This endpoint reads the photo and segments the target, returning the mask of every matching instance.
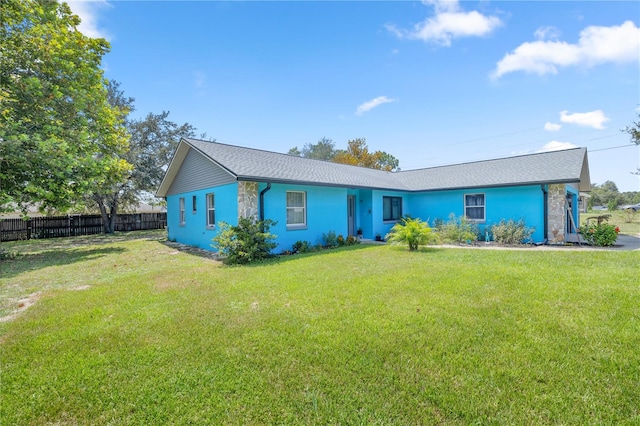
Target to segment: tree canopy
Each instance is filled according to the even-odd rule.
[[[131,207],[136,206],[147,198],[152,198],[162,179],[180,139],[184,137],[194,137],[196,128],[187,123],[179,125],[169,120],[169,111],[164,111],[158,114],[149,113],[142,119],[126,121],[126,126],[130,136],[128,150],[121,154],[120,158],[133,166],[124,178],[101,182],[93,187],[90,198],[96,205],[101,213],[105,232],[110,233],[114,232],[116,214],[121,207]],[[121,105],[131,112],[134,108],[134,99],[126,96],[119,88],[120,84],[114,81],[109,83],[109,102],[115,106]]]
[[[296,147],[290,149],[288,154],[293,155],[345,164],[390,171],[394,171],[399,170],[399,160],[390,154],[383,151],[370,152],[366,143],[366,138],[359,138],[348,141],[346,150],[335,149],[335,143],[330,139],[324,137],[315,144],[306,144],[301,151]]]
[[[329,161],[332,161],[336,153],[335,144],[330,138],[323,137],[315,144],[310,144],[312,143],[305,144],[301,151],[296,147],[290,149],[288,153],[291,155],[301,156],[307,158]]]
[[[348,140],[348,145],[346,150],[341,150],[337,152],[333,159],[334,162],[370,168],[389,171],[398,170],[399,162],[394,156],[382,151],[369,152],[365,137],[352,140]]]
[[[2,0],[0,4],[0,58],[0,210],[10,210],[37,202],[42,211],[49,208],[65,210],[95,185],[123,179],[132,168],[123,157],[128,145],[128,137],[124,124],[126,106],[110,105],[105,81],[101,67],[102,56],[109,51],[107,40],[89,38],[78,31],[79,19],[66,4],[48,0]]]
[[[626,127],[623,131],[629,134],[631,138],[631,142],[635,144],[640,146],[640,114],[638,114],[638,116],[639,120],[637,122],[633,122],[632,125]],[[640,175],[640,166],[635,173],[636,174]]]

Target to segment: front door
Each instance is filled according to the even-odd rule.
[[[347,195],[347,202],[348,206],[347,210],[348,214],[348,236],[355,236],[355,228],[356,224],[355,217],[355,195]]]

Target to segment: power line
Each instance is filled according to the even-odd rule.
[[[629,144],[625,145],[619,146],[604,148],[592,150],[589,150],[590,153],[593,152],[610,150],[622,148],[634,147],[634,145],[632,144]]]

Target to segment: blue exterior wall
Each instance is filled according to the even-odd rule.
[[[264,218],[276,221],[278,225],[271,227],[271,232],[277,235],[277,246],[274,252],[278,253],[284,251],[291,250],[294,243],[298,241],[306,241],[313,245],[322,243],[322,235],[331,231],[346,236],[348,231],[347,216],[347,196],[348,192],[346,188],[342,188],[296,185],[272,184],[271,189],[264,194]],[[286,191],[306,191],[306,227],[302,229],[287,229],[286,222]],[[258,192],[266,188],[266,184],[260,182]],[[355,204],[359,204],[358,199]]]
[[[544,238],[544,202],[542,190],[539,185],[496,188],[483,188],[468,190],[456,190],[409,194],[409,208],[404,212],[414,217],[419,217],[433,225],[434,220],[439,219],[447,221],[452,213],[457,217],[464,215],[464,195],[481,193],[485,194],[485,222],[479,224],[480,229],[493,225],[504,219],[518,220],[523,219],[528,227],[535,228],[532,238],[534,242],[542,242]]]
[[[374,235],[373,226],[373,217],[372,190],[352,190],[356,195],[356,205],[357,219],[356,230],[361,229],[363,233],[363,238],[370,238]]]
[[[238,196],[237,183],[201,190],[193,191],[167,197],[167,218],[168,240],[213,251],[211,246],[212,240],[219,228],[217,224],[221,221],[236,225],[238,217]],[[206,227],[206,194],[214,192],[215,206],[215,218],[216,226],[212,229]],[[180,197],[185,197],[185,225],[180,225],[179,220],[179,201]],[[195,194],[196,198],[197,208],[195,214],[192,209],[192,198]]]
[[[435,219],[447,220],[452,213],[457,217],[464,215],[464,194],[485,193],[486,222],[479,224],[480,228],[493,225],[503,219],[525,220],[526,225],[536,229],[531,239],[535,242],[543,242],[544,217],[543,194],[539,185],[501,188],[487,188],[419,193],[296,185],[272,184],[271,188],[264,196],[264,217],[278,222],[270,230],[277,235],[275,253],[292,249],[293,244],[298,241],[306,241],[312,244],[322,243],[322,235],[330,231],[347,236],[348,231],[347,214],[347,195],[356,195],[356,229],[361,228],[365,239],[374,239],[377,233],[384,237],[396,222],[383,221],[383,196],[402,197],[402,213],[428,221],[432,226]],[[216,224],[222,221],[236,225],[238,216],[238,185],[235,183],[208,189],[167,196],[168,226],[168,239],[212,251],[211,242],[218,228],[210,229],[206,228],[206,193],[215,193]],[[306,191],[306,227],[302,229],[286,229],[286,191]],[[186,220],[184,225],[179,224],[179,201],[180,197],[185,197]],[[192,213],[192,195],[197,199],[197,211]],[[577,196],[577,190],[568,186],[567,191]],[[259,183],[258,192],[266,188],[266,183]],[[574,204],[574,215],[578,218],[577,200]]]

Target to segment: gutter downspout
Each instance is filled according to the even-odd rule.
[[[543,193],[543,219],[544,227],[543,225],[544,231],[544,237],[543,244],[547,244],[548,242],[548,193],[546,187],[546,185],[541,185],[541,189]]]
[[[260,206],[259,215],[259,219],[260,221],[264,221],[264,194],[270,190],[271,188],[271,183],[267,181],[267,186],[260,192],[259,197]]]

